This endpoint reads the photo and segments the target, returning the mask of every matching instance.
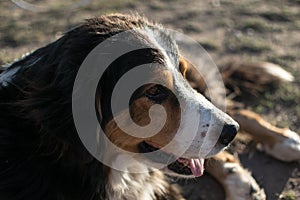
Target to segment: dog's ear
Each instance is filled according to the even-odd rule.
[[[192,88],[193,88],[199,92],[199,93],[204,94],[204,93],[207,88],[204,79],[196,68],[187,60],[181,56],[179,62],[179,70],[185,79],[188,81]]]
[[[186,79],[186,74],[188,66],[188,63],[184,58],[180,57],[179,64],[179,70],[185,79]]]

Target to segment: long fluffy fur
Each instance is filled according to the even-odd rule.
[[[68,32],[60,39],[44,47],[39,49],[9,66],[6,70],[13,70],[17,71],[11,79],[1,82],[0,87],[0,188],[0,198],[7,200],[19,200],[23,199],[38,200],[42,199],[51,200],[83,199],[88,200],[104,199],[108,196],[105,191],[108,169],[90,155],[83,146],[78,136],[73,122],[71,100],[73,85],[77,71],[87,54],[98,44],[107,38],[122,31],[145,26],[154,26],[141,17],[118,15],[109,15],[89,20],[80,26]]]

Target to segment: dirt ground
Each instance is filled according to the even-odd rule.
[[[242,60],[246,62],[267,61],[281,65],[295,76],[295,81],[290,84],[284,84],[274,91],[266,91],[261,98],[252,97],[246,101],[248,107],[264,116],[268,121],[281,127],[289,127],[300,134],[300,68],[299,64],[300,58],[300,0],[243,0],[239,1],[229,0],[212,0],[208,1],[182,0],[153,0],[149,1],[125,0],[84,0],[88,3],[78,8],[71,7],[80,0],[69,1],[53,0],[26,0],[41,8],[41,12],[34,12],[21,8],[9,0],[0,1],[0,65],[9,62],[25,53],[56,39],[63,34],[63,32],[80,23],[83,19],[113,12],[132,13],[138,13],[163,24],[167,27],[180,31],[194,38],[207,50],[217,64],[233,59]],[[236,152],[243,165],[250,170],[260,186],[264,188],[269,200],[278,199],[296,200],[300,198],[300,162],[286,163],[278,161],[256,150],[253,143],[246,138],[235,142],[230,149],[231,152]],[[183,191],[188,199],[205,199],[219,200],[224,199],[224,193],[221,187],[208,174],[195,180],[177,180],[181,185],[185,185]]]

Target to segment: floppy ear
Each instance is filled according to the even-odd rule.
[[[203,78],[196,68],[188,61],[184,58],[181,55],[179,62],[179,69],[184,78],[188,81],[192,88],[193,88],[199,92],[199,93],[204,94],[207,87]]]

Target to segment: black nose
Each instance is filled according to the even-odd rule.
[[[238,130],[238,126],[236,125],[229,124],[225,124],[223,127],[221,134],[218,140],[219,143],[226,146],[229,145],[230,141],[231,143],[232,141],[236,135]]]

